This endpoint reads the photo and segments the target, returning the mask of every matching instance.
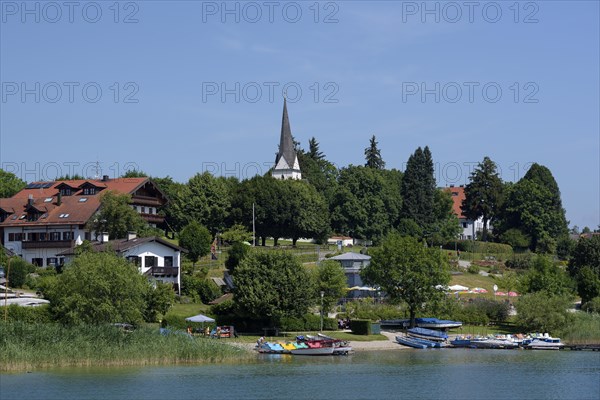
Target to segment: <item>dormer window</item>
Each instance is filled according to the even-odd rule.
[[[41,214],[36,212],[30,211],[27,215],[27,221],[30,222],[36,221],[39,219],[40,215]]]
[[[60,194],[63,196],[71,196],[72,194],[72,189],[69,187],[62,187],[60,190]]]
[[[83,188],[83,194],[86,195],[95,195],[97,189],[94,187],[88,186],[90,187],[87,187]]]

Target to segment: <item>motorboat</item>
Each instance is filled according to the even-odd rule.
[[[540,338],[527,339],[523,340],[522,344],[523,348],[527,349],[542,350],[559,350],[565,347],[563,343],[562,343],[560,338],[544,337],[538,337]]]
[[[463,325],[461,321],[443,320],[435,318],[415,318],[415,326],[418,327],[432,329],[450,329],[460,327]],[[410,319],[395,319],[391,320],[383,320],[380,322],[381,326],[396,327],[408,328],[410,325]]]

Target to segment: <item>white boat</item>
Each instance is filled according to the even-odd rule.
[[[544,337],[529,339],[523,341],[523,346],[525,349],[544,350],[559,350],[564,348],[564,344],[561,342],[560,338]]]
[[[310,348],[306,348],[290,350],[290,353],[294,355],[312,355],[310,356],[319,355],[330,355],[334,354],[335,347],[324,347],[312,348],[308,347]]]

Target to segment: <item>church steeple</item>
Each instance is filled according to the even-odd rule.
[[[301,179],[301,173],[292,135],[289,120],[287,109],[287,102],[284,96],[284,101],[283,110],[281,131],[279,149],[275,162],[275,167],[272,173],[272,176],[278,179]]]

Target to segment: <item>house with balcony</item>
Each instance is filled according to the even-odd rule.
[[[130,233],[126,239],[109,240],[106,234],[101,235],[100,240],[92,243],[92,249],[98,252],[107,251],[111,251],[121,257],[125,258],[138,267],[140,273],[146,276],[152,281],[172,284],[175,291],[180,294],[181,282],[181,275],[180,271],[181,261],[181,253],[187,251],[176,245],[158,237],[153,237],[137,238],[135,234]],[[64,258],[66,263],[70,262],[75,256],[75,247],[59,252],[58,256]]]
[[[105,176],[101,179],[70,180],[53,182],[34,182],[29,184],[22,190],[10,198],[0,199],[0,242],[8,249],[34,265],[41,266],[61,266],[66,260],[59,253],[80,244],[85,240],[96,241],[95,234],[87,229],[87,225],[100,207],[100,196],[107,190],[131,195],[131,206],[152,226],[161,228],[164,222],[163,217],[159,215],[159,209],[167,203],[167,198],[149,178],[120,178],[112,179]]]

